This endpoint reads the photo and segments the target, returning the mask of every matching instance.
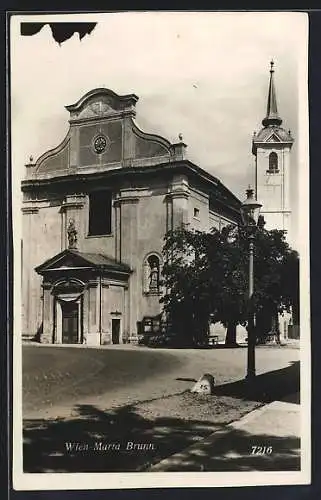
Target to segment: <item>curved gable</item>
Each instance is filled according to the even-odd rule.
[[[119,95],[107,88],[97,88],[87,93],[75,103],[66,107],[70,114],[70,127],[67,135],[60,145],[42,155],[35,164],[28,164],[27,178],[51,178],[59,176],[81,173],[89,173],[131,166],[144,165],[144,166],[165,163],[170,161],[183,159],[186,145],[182,143],[172,144],[166,139],[158,135],[144,132],[138,127],[134,120],[136,113],[135,108],[138,98],[135,94]]]
[[[134,158],[137,159],[160,157],[170,158],[170,151],[171,143],[167,140],[159,135],[146,133],[141,130],[133,120],[132,122],[132,131],[135,138],[134,142],[135,146]]]
[[[81,119],[86,119],[90,118],[95,119],[116,114],[116,115],[125,111],[133,111],[139,97],[134,94],[123,95],[123,96],[117,94],[111,90],[106,88],[98,88],[92,90],[87,93],[74,104],[66,106],[66,108],[70,113],[70,121]]]
[[[57,147],[52,149],[48,151],[38,158],[35,164],[34,173],[37,175],[53,175],[58,174],[60,175],[64,173],[67,174],[68,172],[70,161],[69,163],[70,149],[70,136],[69,131],[64,139]]]

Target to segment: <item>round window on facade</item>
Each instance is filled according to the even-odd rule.
[[[107,146],[107,139],[103,134],[96,136],[93,142],[93,146],[95,151],[97,154],[101,154],[106,150]]]

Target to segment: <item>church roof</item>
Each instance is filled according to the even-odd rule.
[[[106,270],[114,271],[128,274],[131,272],[129,265],[119,262],[108,256],[100,253],[93,253],[81,252],[77,250],[66,249],[47,260],[42,264],[35,268],[35,269],[38,274],[42,274],[45,272],[50,271],[87,268],[102,268]]]
[[[281,142],[293,142],[293,139],[290,133],[290,131],[286,131],[284,128],[276,126],[269,126],[271,127],[266,127],[260,130],[258,134],[255,135],[253,141],[256,142],[265,142],[269,140],[273,140],[276,142],[280,141]]]
[[[274,82],[274,68],[273,70],[274,63],[272,60],[270,64],[271,65],[270,74],[269,88],[268,95],[267,106],[266,117],[261,121],[264,127],[271,125],[275,125],[279,126],[282,124],[282,120],[278,114],[277,104],[276,93]]]
[[[256,154],[257,147],[259,143],[285,143],[291,145],[294,141],[294,140],[289,129],[288,131],[281,127],[282,121],[278,113],[276,93],[274,81],[274,63],[272,60],[271,63],[269,86],[267,102],[266,117],[262,120],[263,128],[258,133],[254,133],[252,145],[252,153]]]

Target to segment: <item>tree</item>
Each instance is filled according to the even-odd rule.
[[[246,324],[249,311],[248,290],[248,241],[245,234],[240,229],[230,225],[221,230],[214,229],[209,233],[188,230],[185,226],[167,233],[163,250],[165,263],[162,271],[166,292],[161,300],[164,305],[164,311],[178,334],[190,343],[204,342],[208,332],[208,321],[210,314],[215,321],[221,321],[227,328],[226,345],[236,345],[236,328],[238,324]],[[258,336],[264,336],[271,328],[271,319],[278,313],[290,308],[295,302],[294,290],[298,289],[298,284],[295,288],[296,274],[292,271],[297,268],[298,256],[289,246],[285,240],[284,232],[276,230],[266,231],[262,225],[256,234],[254,262],[255,270],[255,285],[252,306],[257,318]]]
[[[299,263],[298,253],[290,247],[285,238],[285,232],[280,230],[272,230],[268,231],[262,228],[256,233],[254,267],[255,265],[255,291],[253,299],[254,303],[253,306],[256,314],[257,322],[257,337],[263,339],[268,332],[273,328],[278,335],[278,314],[286,311],[290,312],[296,301],[296,289],[298,292],[299,287],[297,270]]]
[[[215,321],[222,321],[228,330],[227,340],[229,344],[236,344],[236,326],[241,320],[245,321],[246,301],[244,294],[244,265],[242,265],[243,254],[241,254],[234,238],[231,238],[233,228],[223,231],[214,230],[210,233],[195,231],[190,231],[183,226],[173,231],[167,233],[163,250],[165,263],[162,271],[166,293],[161,300],[164,305],[164,311],[169,318],[176,332],[184,338],[188,337],[189,342],[204,342],[208,333],[208,322],[210,313]]]
[[[164,311],[174,330],[184,343],[191,344],[203,341],[207,334],[208,319],[210,312],[210,295],[213,290],[213,283],[208,278],[208,239],[206,233],[195,231],[189,231],[182,227],[167,233],[163,250],[165,260],[162,272],[166,292],[161,301],[164,305]]]

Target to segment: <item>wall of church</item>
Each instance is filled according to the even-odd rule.
[[[28,208],[24,206],[23,213],[23,251],[22,260],[23,270],[22,287],[23,303],[22,307],[23,333],[24,336],[35,336],[41,327],[42,319],[42,287],[41,289],[42,278],[35,272],[34,268],[39,265],[52,256],[61,251],[61,215],[59,212],[59,206],[41,206],[32,213],[28,213]]]
[[[126,314],[125,297],[126,291],[123,286],[119,286],[115,284],[111,284],[107,286],[103,285],[101,290],[102,298],[101,323],[102,331],[101,344],[108,344],[112,343],[112,319],[120,319],[120,335],[119,339],[120,343],[125,342],[128,336],[128,325],[126,319]]]
[[[121,207],[121,258],[122,262],[129,264],[133,271],[130,278],[129,289],[129,322],[130,333],[135,333],[137,330],[137,321],[142,319],[144,315],[157,315],[160,311],[158,296],[144,294],[143,286],[144,276],[144,261],[147,255],[154,253],[161,257],[161,254],[168,221],[165,190],[159,188],[159,194],[156,193],[146,196],[147,192],[141,194],[136,198],[127,201],[123,201]]]
[[[138,218],[139,222],[138,227],[138,245],[137,252],[142,258],[149,252],[153,251],[161,253],[164,242],[163,238],[166,232],[166,227],[167,223],[166,216],[166,203],[164,194],[155,194],[149,197],[140,197],[138,205]]]
[[[220,230],[224,227],[230,224],[235,224],[235,222],[225,217],[220,214],[210,210],[209,215],[209,231],[213,228]]]
[[[216,214],[213,212],[209,212],[209,230],[213,229],[211,228],[215,228],[219,230],[220,230],[221,224],[220,220],[220,216]]]
[[[200,231],[209,231],[209,198],[207,194],[198,191],[190,188],[188,207],[188,220],[190,229],[194,229]]]

